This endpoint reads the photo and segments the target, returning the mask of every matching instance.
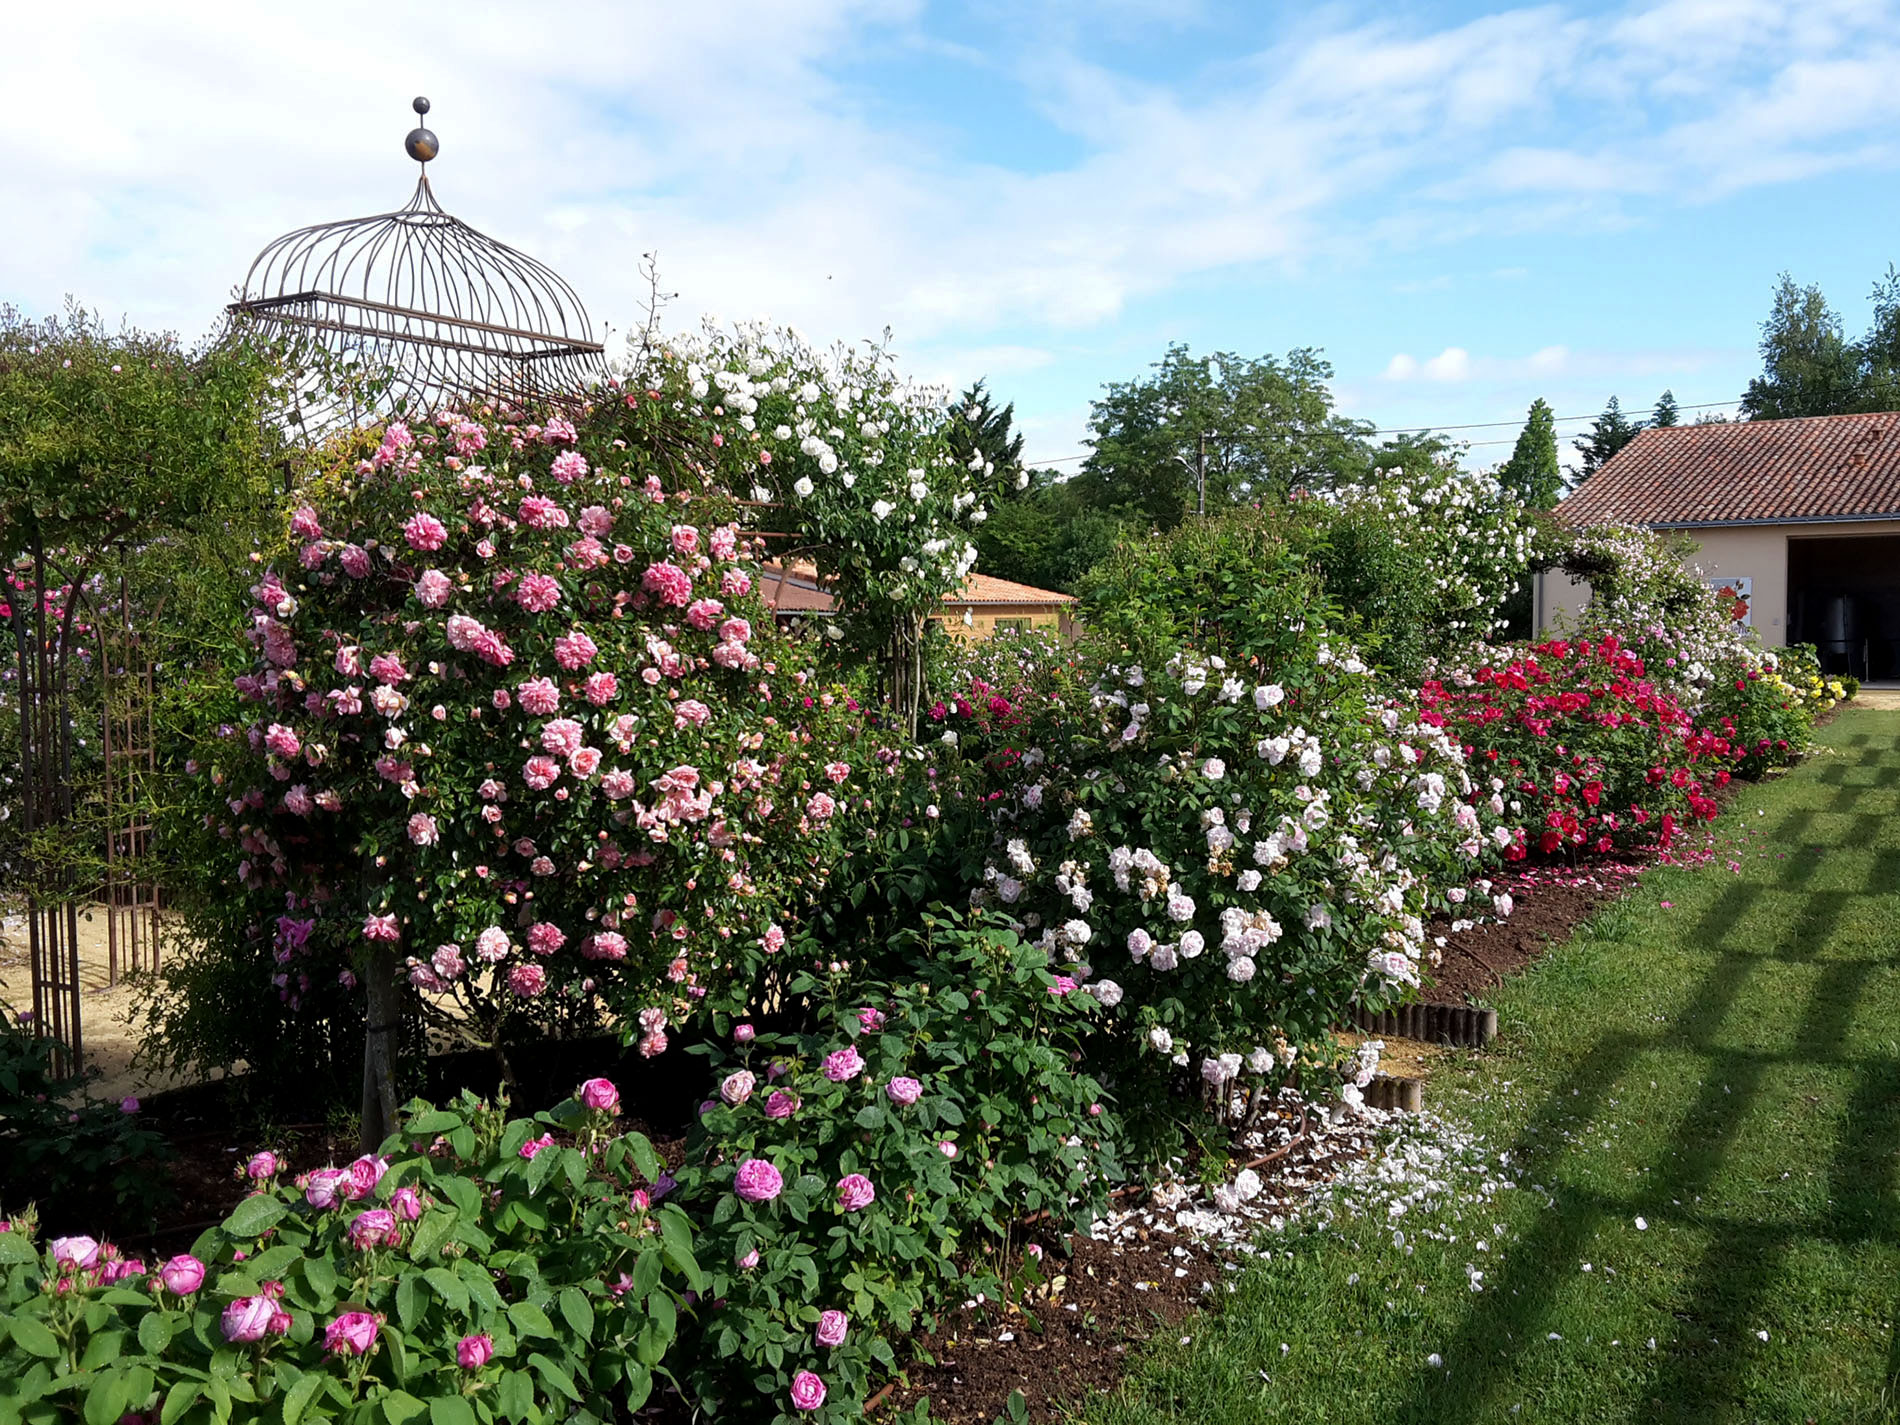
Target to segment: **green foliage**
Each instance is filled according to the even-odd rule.
[[[53,1205],[63,1222],[81,1220],[85,1215],[109,1212],[120,1220],[140,1220],[164,1205],[168,1194],[154,1168],[168,1155],[162,1136],[143,1127],[136,1111],[86,1096],[88,1078],[59,1080],[52,1073],[53,1044],[0,1008],[0,1157],[7,1165],[1,1188],[16,1206],[35,1199]]]
[[[1564,483],[1559,461],[1553,413],[1547,402],[1540,396],[1531,405],[1524,428],[1517,440],[1510,458],[1497,472],[1498,483],[1530,509],[1548,509],[1554,506],[1563,493]]]
[[[1075,479],[1061,479],[1050,471],[1036,471],[1024,491],[999,498],[988,519],[975,533],[979,567],[986,574],[1061,592],[1076,593],[1088,572],[1111,555],[1117,543],[1128,536],[1132,526],[1120,516],[1090,504],[1086,488]]]
[[[643,1136],[614,1132],[611,1115],[570,1101],[549,1115],[515,1120],[467,1095],[448,1110],[410,1104],[402,1133],[371,1157],[304,1193],[264,1172],[257,1192],[193,1245],[203,1283],[182,1292],[163,1288],[158,1265],[130,1262],[86,1239],[60,1239],[42,1248],[24,1231],[0,1232],[0,1418],[35,1425],[109,1425],[132,1411],[184,1425],[252,1419],[472,1425],[574,1418],[605,1419],[647,1400],[680,1324],[685,1288],[704,1289],[688,1219],[676,1206],[628,1207],[632,1186],[662,1178],[660,1159]],[[355,1312],[373,1321],[364,1353],[327,1344]],[[256,1342],[233,1341],[228,1326],[237,1301],[259,1303]],[[469,1338],[485,1338],[493,1357],[466,1365]]]
[[[985,380],[979,379],[963,392],[952,405],[945,435],[952,455],[960,465],[973,472],[978,470],[1005,489],[1013,486],[1022,472],[1023,434],[1013,429],[1014,403],[998,408]]]
[[[1657,402],[1648,424],[1650,428],[1665,429],[1675,427],[1679,422],[1679,407],[1672,390],[1666,389]]]
[[[1297,487],[1326,487],[1363,479],[1372,467],[1371,426],[1336,414],[1329,389],[1333,369],[1314,348],[1295,348],[1282,360],[1269,355],[1249,358],[1225,351],[1199,358],[1177,343],[1154,366],[1154,376],[1110,385],[1093,405],[1090,421],[1093,450],[1078,479],[1091,504],[1166,530],[1197,510],[1197,470],[1205,469],[1206,507],[1211,511],[1268,497],[1282,497]]]
[[[1844,338],[1841,321],[1817,284],[1799,288],[1789,273],[1782,273],[1774,293],[1769,316],[1763,321],[1760,348],[1764,372],[1750,381],[1742,401],[1742,414],[1749,419],[1776,419],[1834,414],[1863,408],[1864,384],[1861,350]]]
[[[1645,422],[1624,415],[1617,396],[1612,396],[1603,411],[1595,420],[1589,432],[1573,442],[1573,448],[1582,456],[1582,464],[1577,477],[1579,483],[1588,479],[1645,428]]]
[[[1115,1124],[1099,1084],[1073,1067],[1098,1006],[999,921],[962,924],[931,912],[892,949],[895,978],[877,983],[840,969],[803,976],[790,990],[823,1006],[815,1033],[762,1033],[711,1053],[721,1084],[689,1140],[678,1194],[706,1221],[698,1243],[712,1280],[691,1382],[708,1414],[777,1421],[856,1419],[873,1378],[898,1370],[893,1346],[950,1297],[1006,1297],[1020,1271],[1014,1232],[1027,1214],[1048,1213],[1057,1230],[1084,1225],[1105,1208],[1107,1187],[1120,1175]],[[793,1380],[803,1370],[819,1376],[828,1391],[824,1408],[803,1416],[789,1403]],[[750,1159],[771,1164],[783,1190],[765,1201],[739,1197]],[[844,1313],[842,1342],[818,1341],[822,1312]],[[876,1196],[849,1208],[842,1189],[856,1174]]]

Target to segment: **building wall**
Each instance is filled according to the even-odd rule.
[[[1699,545],[1693,560],[1710,579],[1751,579],[1752,624],[1765,646],[1786,645],[1790,615],[1788,543],[1791,539],[1856,537],[1900,534],[1900,520],[1688,529],[1680,531]],[[1573,581],[1557,570],[1537,576],[1535,618],[1540,631],[1552,627],[1561,617],[1572,616],[1588,602],[1588,584]]]
[[[1019,604],[946,605],[938,616],[944,631],[953,637],[970,642],[986,640],[998,629],[999,621],[1005,626],[1019,621],[1028,627],[1067,634],[1070,628],[1067,605]],[[966,608],[970,615],[970,622],[964,622]]]

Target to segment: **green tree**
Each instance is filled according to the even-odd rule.
[[[1649,427],[1661,429],[1672,428],[1679,424],[1679,407],[1672,390],[1666,389],[1657,402],[1649,422]]]
[[[963,392],[952,407],[946,434],[952,452],[966,468],[986,469],[1005,490],[1013,487],[1020,474],[1024,436],[1013,429],[1014,402],[998,409],[984,379],[979,379]],[[979,456],[982,463],[978,466],[971,465]]]
[[[1800,287],[1784,271],[1775,291],[1769,316],[1762,324],[1761,350],[1763,373],[1750,381],[1742,401],[1742,413],[1746,419],[1773,419],[1825,415],[1866,408],[1867,385],[1861,348],[1844,339],[1840,317],[1832,310],[1818,284]],[[1875,291],[1878,312],[1882,288]],[[1895,296],[1891,281],[1884,290]]]
[[[1612,396],[1601,414],[1597,417],[1588,433],[1573,442],[1573,447],[1582,455],[1582,467],[1578,476],[1579,483],[1589,478],[1646,427],[1643,421],[1626,416],[1621,409],[1619,398]]]
[[[1203,506],[1208,512],[1285,493],[1297,488],[1331,488],[1365,479],[1372,472],[1371,426],[1336,414],[1328,386],[1333,369],[1315,348],[1295,348],[1282,360],[1272,356],[1244,357],[1226,351],[1198,358],[1184,345],[1174,344],[1147,378],[1109,385],[1093,406],[1089,423],[1094,450],[1077,479],[1090,504],[1166,530]]]
[[[1112,553],[1128,526],[1117,514],[1094,507],[1074,479],[1064,480],[1052,470],[1030,471],[1028,488],[1010,498],[1000,499],[973,536],[979,552],[978,568],[986,574],[1056,591],[1075,593],[1085,573]]]
[[[1510,457],[1498,472],[1498,481],[1503,488],[1512,493],[1527,507],[1541,509],[1553,508],[1563,491],[1564,485],[1559,459],[1553,412],[1545,400],[1539,396],[1531,405],[1526,422]]]
[[[1900,271],[1890,264],[1884,277],[1875,283],[1871,295],[1873,322],[1861,345],[1862,377],[1862,410],[1900,410]]]

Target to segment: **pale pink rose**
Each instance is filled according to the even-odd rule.
[[[719,636],[725,642],[743,645],[749,641],[752,635],[751,625],[745,618],[733,617],[722,622],[719,631]]]
[[[395,684],[406,680],[410,675],[399,657],[389,653],[380,653],[373,658],[370,665],[370,675],[382,683]]]
[[[366,1154],[348,1164],[345,1181],[339,1186],[342,1195],[352,1201],[359,1201],[369,1198],[388,1170],[388,1160],[370,1154]]]
[[[518,515],[522,523],[537,529],[565,528],[569,522],[566,512],[553,500],[541,495],[529,495],[522,500],[518,508]]]
[[[682,730],[688,727],[704,727],[711,718],[711,710],[706,704],[694,699],[683,699],[674,707],[674,721],[676,730]]]
[[[407,833],[413,844],[420,846],[431,846],[436,844],[439,838],[437,821],[433,816],[423,813],[414,813],[407,821]]]
[[[540,677],[523,682],[517,686],[516,692],[524,712],[536,716],[548,716],[558,709],[560,694],[557,686],[550,678]]]
[[[627,955],[627,941],[620,933],[612,931],[604,931],[591,936],[582,946],[583,958],[611,961],[624,961]]]
[[[419,551],[430,552],[441,548],[447,541],[448,531],[439,519],[425,511],[418,511],[404,523],[404,535],[410,546]]]
[[[746,1102],[751,1096],[756,1085],[756,1077],[749,1070],[739,1070],[727,1076],[720,1085],[720,1096],[727,1103],[734,1106]]]
[[[914,1078],[899,1076],[893,1078],[886,1086],[887,1096],[894,1102],[902,1106],[908,1106],[916,1103],[921,1094],[922,1084]]]
[[[854,1045],[849,1045],[826,1056],[823,1064],[824,1077],[833,1082],[845,1082],[857,1076],[865,1068],[865,1062]]]
[[[642,578],[642,587],[664,605],[684,608],[691,599],[692,583],[691,576],[670,562],[662,562],[648,567]]]
[[[710,552],[715,559],[730,560],[736,552],[737,536],[735,527],[728,525],[716,528],[711,534],[709,544]]]
[[[50,1245],[56,1263],[64,1270],[89,1270],[95,1267],[101,1259],[102,1247],[98,1240],[85,1236],[68,1236],[53,1239]]]
[[[222,1333],[227,1341],[234,1344],[251,1343],[262,1339],[270,1328],[277,1309],[270,1299],[262,1295],[238,1298],[225,1308],[221,1318]]]
[[[359,677],[363,672],[360,647],[353,645],[345,645],[338,648],[333,657],[333,665],[338,673],[346,677]]]
[[[700,538],[697,527],[676,525],[672,527],[670,538],[671,547],[676,554],[691,555],[697,552]]]
[[[366,1251],[379,1247],[400,1245],[400,1232],[394,1213],[387,1209],[371,1209],[359,1213],[348,1223],[347,1234],[353,1248],[359,1251]]]
[[[453,584],[442,571],[431,569],[424,572],[418,579],[415,586],[416,597],[426,607],[437,610],[448,603],[454,592]]]
[[[544,956],[556,953],[566,942],[566,935],[560,928],[551,922],[539,921],[529,927],[526,938],[530,949],[536,954]]]
[[[538,614],[548,612],[560,603],[560,585],[550,576],[535,571],[522,575],[515,591],[515,601],[527,612]]]
[[[580,510],[578,525],[585,534],[595,537],[603,537],[610,533],[613,523],[613,516],[608,509],[600,505],[591,505]]]
[[[613,700],[618,692],[618,681],[615,674],[603,671],[590,674],[585,681],[584,690],[587,701],[596,706],[602,706]]]
[[[598,649],[593,640],[582,630],[576,629],[556,639],[554,649],[556,661],[564,670],[575,671],[587,666],[597,655]]]
[[[530,963],[517,963],[509,968],[507,979],[510,990],[520,998],[531,998],[537,996],[545,990],[547,982],[546,972],[541,965]]]
[[[576,451],[567,450],[556,456],[550,467],[550,473],[560,484],[569,485],[585,477],[589,469],[588,461]]]
[[[311,1172],[302,1180],[305,1199],[308,1204],[321,1210],[331,1208],[343,1199],[342,1188],[349,1176],[346,1171],[334,1168],[323,1168]]]
[[[686,619],[690,626],[702,632],[711,630],[724,612],[724,606],[716,599],[699,599],[690,604],[687,610]]]
[[[306,504],[301,506],[294,512],[290,522],[290,532],[301,539],[317,539],[322,537],[321,523],[316,511],[310,505]]]
[[[384,915],[371,914],[366,916],[362,932],[365,938],[374,942],[392,943],[400,940],[401,934],[398,918],[393,912]]]
[[[807,814],[813,822],[822,822],[828,820],[836,810],[836,802],[830,795],[821,792],[815,794],[807,804]]]
[[[786,944],[786,936],[781,926],[771,923],[761,937],[760,944],[767,954],[777,953]]]
[[[491,926],[481,932],[477,939],[476,953],[478,958],[485,963],[497,963],[506,957],[510,948],[510,943],[505,931],[497,926]]]
[[[599,767],[602,755],[599,750],[589,747],[582,747],[575,750],[569,757],[568,764],[570,772],[578,778],[585,779],[592,776]]]
[[[528,759],[523,768],[523,777],[527,786],[534,790],[547,790],[558,778],[561,771],[560,764],[550,757],[543,755],[538,755]]]
[[[742,597],[751,591],[752,579],[746,571],[739,569],[728,569],[721,576],[720,586],[722,594],[729,598]]]
[[[204,1263],[192,1255],[182,1254],[173,1257],[159,1267],[157,1276],[166,1291],[178,1296],[187,1296],[193,1294],[202,1286],[206,1275]]]
[[[584,736],[584,730],[580,722],[567,718],[557,718],[546,724],[540,734],[541,748],[553,756],[568,756],[580,747]]]
[[[296,732],[285,725],[272,723],[264,735],[264,745],[270,753],[286,760],[295,759],[301,750],[301,742]]]
[[[868,1207],[875,1199],[876,1195],[873,1185],[864,1175],[855,1173],[844,1176],[837,1184],[837,1200],[841,1211],[856,1212]]]
[[[406,1186],[396,1190],[391,1196],[391,1211],[398,1220],[412,1222],[418,1220],[422,1213],[423,1204],[416,1187]]]
[[[848,1334],[849,1318],[845,1313],[835,1310],[824,1310],[821,1315],[814,1334],[815,1344],[827,1348],[834,1348],[843,1344]]]
[[[359,579],[367,576],[370,569],[370,559],[366,550],[356,544],[349,544],[344,547],[339,556],[341,567],[349,577]]]

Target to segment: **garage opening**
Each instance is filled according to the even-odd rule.
[[[1852,675],[1864,681],[1900,680],[1900,535],[1877,535],[1861,537],[1789,538],[1789,595],[1790,641],[1815,645],[1827,673]]]

